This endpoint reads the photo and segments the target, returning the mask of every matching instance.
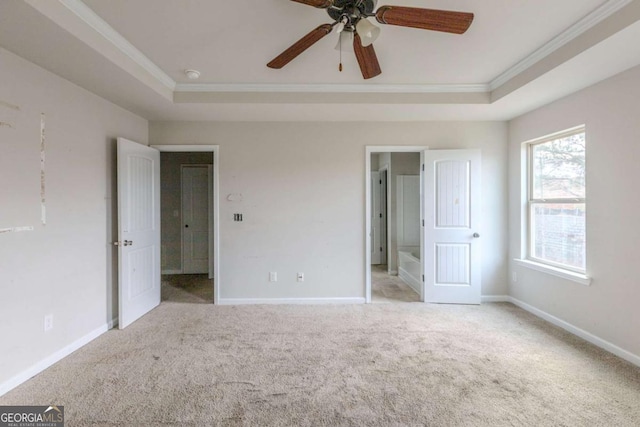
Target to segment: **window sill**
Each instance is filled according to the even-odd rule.
[[[589,286],[591,282],[591,278],[583,274],[563,269],[524,259],[514,259],[514,261],[517,265],[546,273],[584,285]]]

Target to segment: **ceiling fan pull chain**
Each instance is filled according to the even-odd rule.
[[[340,57],[339,64],[339,72],[342,72],[343,70],[342,57],[342,38],[341,34],[338,34],[339,40],[339,59]]]

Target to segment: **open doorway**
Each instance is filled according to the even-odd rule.
[[[155,146],[160,149],[161,213],[161,300],[169,302],[196,303],[213,303],[217,298],[215,291],[216,285],[214,281],[217,257],[215,251],[216,196],[215,185],[214,161],[215,151],[210,149],[205,151],[200,147],[193,151],[187,146],[181,152],[177,146]]]
[[[420,176],[422,147],[418,148],[411,147],[414,151],[405,151],[406,147],[399,147],[384,151],[368,152],[369,170],[368,214],[369,222],[369,257],[367,276],[367,301],[375,303],[384,302],[418,302],[422,300],[421,259],[421,184]]]

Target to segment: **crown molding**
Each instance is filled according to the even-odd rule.
[[[172,91],[175,90],[176,82],[159,67],[112,27],[84,3],[80,0],[57,0],[90,27],[98,33],[147,72],[164,86]]]
[[[226,84],[207,83],[203,84],[177,84],[174,92],[197,93],[485,93],[489,92],[489,84],[455,84],[433,85],[398,84],[377,85],[369,84],[238,84],[234,83]]]
[[[634,0],[609,0],[560,34],[491,81],[488,85],[490,91],[495,90],[539,61],[552,53],[595,26],[632,2]]]
[[[443,96],[450,94],[455,102],[467,102],[469,96],[478,102],[477,98],[485,95],[491,96],[493,92],[543,59],[633,2],[633,0],[609,0],[538,49],[487,83],[469,84],[314,84],[238,83],[178,83],[112,27],[81,0],[46,0],[48,5],[55,4],[77,17],[87,30],[94,32],[115,49],[128,58],[151,78],[143,82],[151,87],[155,84],[167,98],[172,92],[174,103],[178,98],[190,103],[193,97],[200,93],[203,99],[198,102],[213,102],[210,98],[216,94],[223,97],[235,96],[243,99],[252,94],[258,97],[272,97],[278,94],[313,94],[317,97],[321,97],[325,94],[360,94],[364,97],[388,94],[406,97],[412,95],[437,97],[436,101],[441,104]],[[25,0],[44,13],[51,11],[53,7],[43,7],[39,0]]]

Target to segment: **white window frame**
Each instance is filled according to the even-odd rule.
[[[526,202],[524,207],[526,210],[526,222],[525,220],[526,233],[523,233],[526,239],[526,243],[524,248],[524,259],[520,259],[516,260],[519,265],[545,272],[587,285],[590,284],[590,279],[586,274],[586,269],[575,268],[567,265],[535,257],[533,247],[532,228],[533,224],[532,217],[532,209],[534,205],[549,204],[584,204],[586,212],[586,196],[582,198],[533,199],[533,149],[535,146],[559,139],[582,133],[586,133],[586,127],[582,125],[529,141],[525,142],[526,168],[525,176],[526,186]]]

